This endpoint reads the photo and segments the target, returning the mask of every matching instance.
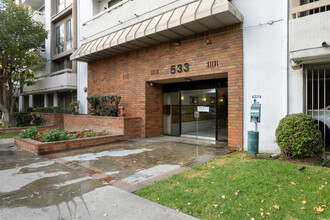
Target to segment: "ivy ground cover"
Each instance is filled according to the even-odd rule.
[[[59,141],[76,139],[83,138],[94,137],[99,136],[103,136],[108,134],[107,132],[87,131],[81,131],[74,133],[69,133],[69,132],[65,130],[55,129],[38,129],[34,127],[32,127],[19,133],[19,137],[24,138],[29,138],[37,141],[44,142],[48,142]]]
[[[283,161],[267,159],[258,154],[258,158],[242,153],[237,152],[222,156],[205,164],[196,166],[184,172],[142,188],[134,193],[140,196],[201,219],[314,219],[329,219],[330,213],[330,192],[329,188],[330,172],[329,168],[289,163]]]

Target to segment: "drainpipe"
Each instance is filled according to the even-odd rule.
[[[286,12],[287,20],[287,49],[286,47],[287,58],[286,62],[287,68],[287,100],[287,106],[286,113],[288,116],[289,112],[289,82],[290,68],[290,62],[289,43],[290,38],[289,33],[290,33],[289,30],[290,30],[289,23],[291,11],[290,9],[291,9],[290,5],[292,4],[292,0],[288,0],[290,1],[287,1],[287,8]]]

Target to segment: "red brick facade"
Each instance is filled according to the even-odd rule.
[[[242,150],[243,142],[243,41],[241,24],[226,27],[216,30],[181,39],[181,46],[174,46],[173,42],[162,43],[157,45],[89,63],[88,68],[88,96],[97,95],[118,95],[122,96],[121,103],[125,108],[126,116],[133,117],[141,117],[141,131],[142,137],[147,137],[156,136],[162,134],[162,84],[167,80],[180,79],[189,77],[194,80],[205,78],[219,78],[228,77],[228,144],[231,150]],[[171,74],[170,69],[171,65],[183,64],[188,62],[190,66],[190,71],[181,73]],[[217,60],[219,65],[215,67],[209,68],[206,62]],[[206,44],[206,40],[210,40],[213,44]],[[148,82],[154,82],[155,86],[150,86]]]

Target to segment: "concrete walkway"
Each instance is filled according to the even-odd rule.
[[[92,178],[81,173],[58,164],[43,157],[35,155],[31,153],[20,150],[13,146],[13,139],[2,139],[0,142],[0,219],[8,219],[12,220],[19,219],[43,219],[133,219],[194,219],[194,218],[140,197],[133,194]]]

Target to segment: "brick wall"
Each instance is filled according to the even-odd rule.
[[[43,119],[45,120],[45,124],[49,126],[51,126],[58,127],[63,129],[63,114],[61,113],[55,113],[57,114],[51,113],[38,113],[38,115],[42,115]]]
[[[32,152],[39,154],[51,153],[54,152],[68,150],[77,149],[79,148],[90,147],[98,145],[107,144],[124,140],[124,136],[122,135],[109,135],[107,136],[102,136],[86,138],[69,140],[63,141],[51,142],[45,143],[26,138],[24,138],[14,137],[14,143],[16,147]]]
[[[141,137],[141,119],[138,117],[115,117],[99,116],[83,115],[79,115],[63,114],[63,118],[64,120],[63,124],[65,130],[72,131],[76,131],[88,129],[88,130],[101,131],[106,131],[113,135],[124,135],[125,139],[136,138]]]
[[[242,150],[243,142],[243,50],[243,42],[241,24],[238,24],[188,37],[181,39],[181,46],[174,46],[173,42],[162,43],[157,45],[89,63],[88,68],[88,96],[97,95],[118,95],[122,96],[121,103],[125,108],[126,116],[133,117],[141,117],[141,133],[142,137],[156,136],[162,133],[162,86],[156,83],[152,88],[148,82],[153,81],[180,79],[189,77],[194,80],[203,77],[212,76],[212,78],[219,77],[228,76],[228,144],[231,150]],[[170,74],[170,66],[180,64],[189,63],[191,71],[174,74]],[[218,60],[220,65],[212,68],[207,68],[207,61]],[[159,74],[154,75],[150,74],[152,70],[158,70]],[[206,45],[206,40],[211,40],[212,44]]]

